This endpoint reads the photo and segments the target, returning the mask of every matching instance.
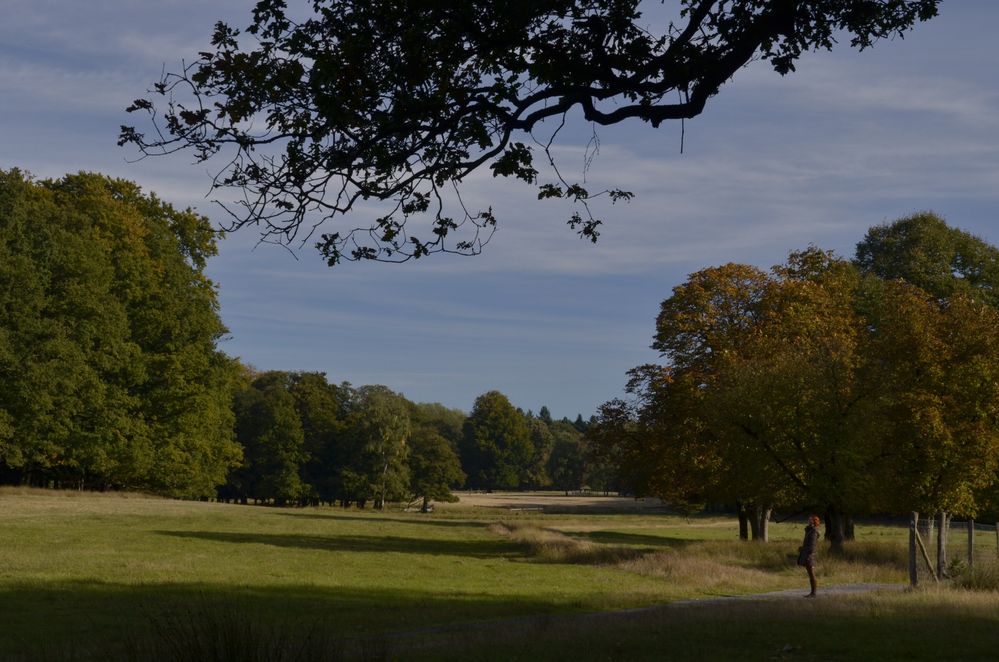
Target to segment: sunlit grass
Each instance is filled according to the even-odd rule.
[[[204,626],[185,639],[225,637],[235,633],[264,647],[284,646],[320,631],[320,640],[362,657],[411,657],[425,638],[432,650],[439,636],[390,634],[444,626],[467,646],[488,648],[486,659],[547,659],[563,644],[579,659],[605,659],[617,655],[589,635],[606,630],[605,613],[580,632],[571,619],[609,610],[648,607],[685,599],[747,594],[807,586],[803,571],[792,562],[801,534],[801,523],[775,524],[770,544],[738,541],[735,519],[720,517],[689,518],[649,513],[603,514],[515,512],[502,509],[448,507],[431,514],[330,509],[284,509],[177,501],[133,495],[102,495],[3,489],[0,494],[0,659],[65,659],[68,650],[79,659],[128,659],[127,651],[159,647],[155,622]],[[753,611],[742,606],[715,610],[720,626],[705,611],[696,617],[675,612],[691,631],[709,634],[715,626],[744,631],[743,617],[760,633],[772,630],[757,614],[792,620],[821,611],[837,622],[874,615],[885,622],[920,618],[936,603],[948,614],[964,614],[977,623],[995,595],[952,590],[845,601],[828,596],[818,608],[769,606]],[[904,582],[906,578],[905,527],[864,526],[842,556],[819,551],[819,587],[852,582]],[[641,658],[664,641],[683,652],[687,635],[648,620],[649,632],[627,625],[613,630],[625,657]],[[487,633],[525,617],[545,635],[519,652]],[[823,619],[808,617],[801,623],[817,628]],[[557,643],[566,638],[591,644]],[[750,642],[763,637],[743,632]],[[218,616],[200,617],[198,608]],[[989,579],[968,586],[987,587]],[[436,648],[437,658],[451,654]]]

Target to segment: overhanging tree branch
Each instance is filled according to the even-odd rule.
[[[636,119],[658,127],[665,120],[695,118],[726,81],[753,60],[767,61],[780,74],[790,73],[802,52],[831,47],[842,32],[860,49],[935,15],[939,0],[676,0],[679,25],[670,22],[655,33],[646,28],[642,0],[467,0],[450,4],[421,0],[314,0],[311,15],[299,21],[288,18],[284,0],[259,0],[245,34],[223,23],[216,24],[211,49],[154,85],[149,98],[136,100],[127,110],[147,112],[155,130],[149,135],[123,125],[118,144],[133,144],[144,157],[191,149],[198,162],[224,157],[211,185],[214,190],[233,188],[244,192],[240,203],[227,205],[234,229],[255,224],[265,239],[302,242],[343,215],[357,215],[362,201],[371,220],[353,229],[321,233],[317,246],[331,267],[344,259],[406,260],[437,252],[478,253],[496,225],[494,212],[470,209],[445,195],[440,205],[425,204],[487,165],[495,176],[511,177],[539,187],[539,198],[558,197],[584,209],[587,219],[574,212],[569,224],[594,241],[599,223],[586,204],[593,196],[576,183],[554,188],[535,170],[533,151],[517,138],[577,108],[588,122],[605,126]],[[386,203],[389,214],[367,209],[373,203]],[[612,190],[611,200],[629,199],[627,191]],[[451,235],[465,229],[472,237],[453,242]],[[152,98],[165,104],[160,115]]]

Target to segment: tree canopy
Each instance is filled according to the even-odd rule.
[[[746,265],[731,264],[695,272],[662,303],[653,347],[661,352],[666,364],[636,367],[628,387],[635,399],[607,403],[589,436],[606,454],[614,454],[627,482],[643,493],[658,495],[675,502],[698,501],[825,509],[834,528],[833,541],[842,540],[847,513],[949,510],[971,516],[994,505],[999,466],[999,311],[977,299],[990,291],[966,287],[971,277],[954,272],[952,286],[933,279],[942,294],[929,292],[908,281],[860,271],[855,264],[813,247],[797,253],[767,273]],[[857,253],[883,254],[892,249],[869,239],[891,230],[911,228],[913,218],[873,230]],[[926,262],[923,249],[940,245],[935,241],[909,242],[915,265],[900,257],[895,263],[908,273]],[[972,240],[937,219],[928,224],[936,237]],[[995,249],[976,239],[975,253],[987,256]],[[945,252],[933,259],[933,263],[952,264]]]
[[[236,365],[216,348],[225,329],[219,317],[215,288],[204,272],[207,258],[215,254],[214,234],[206,218],[174,208],[129,182],[86,173],[40,183],[14,171],[0,173],[0,431],[0,479],[86,488],[126,487],[148,489],[179,496],[211,495],[242,456],[232,431],[231,387]]]
[[[345,260],[406,260],[441,251],[475,255],[489,239],[498,219],[492,208],[467,208],[458,186],[480,168],[536,186],[539,198],[563,198],[575,207],[568,222],[582,237],[596,241],[601,223],[588,204],[602,194],[617,202],[632,195],[622,190],[592,191],[560,173],[551,148],[572,111],[597,126],[638,119],[657,128],[664,121],[696,117],[725,82],[751,61],[765,61],[781,75],[794,71],[797,59],[806,51],[831,48],[841,38],[860,50],[935,16],[939,0],[676,0],[667,11],[648,0],[467,0],[447,4],[425,0],[315,0],[304,14],[289,11],[284,0],[260,0],[245,31],[218,22],[209,49],[178,72],[165,74],[146,98],[137,99],[127,110],[149,112],[154,126],[152,134],[123,125],[118,143],[135,145],[144,156],[190,149],[198,161],[220,159],[213,187],[238,189],[241,202],[229,207],[233,227],[260,226],[264,241],[308,241],[322,224],[352,213],[371,215],[352,229],[350,221],[320,230],[316,246],[331,267]]]
[[[516,489],[528,484],[533,463],[534,447],[532,443],[530,428],[523,414],[513,407],[505,395],[497,391],[490,391],[478,397],[469,416],[464,423],[460,453],[470,489]]]
[[[945,298],[959,293],[999,308],[999,250],[980,238],[959,229],[948,226],[945,220],[932,213],[922,213],[871,228],[858,246],[854,262],[863,271],[885,279],[902,279],[940,298]]]

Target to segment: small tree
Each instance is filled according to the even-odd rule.
[[[418,428],[409,441],[409,458],[410,492],[413,499],[422,499],[421,512],[428,512],[431,500],[450,502],[456,501],[457,497],[451,493],[451,489],[464,483],[465,475],[462,471],[459,459],[448,441],[438,433],[428,428]]]

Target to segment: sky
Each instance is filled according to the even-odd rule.
[[[548,406],[555,417],[589,417],[601,403],[622,395],[627,369],[659,359],[650,346],[659,305],[692,271],[733,261],[768,268],[785,260],[789,252],[813,244],[849,257],[868,228],[927,209],[992,243],[999,245],[999,44],[992,35],[999,22],[999,1],[944,0],[939,16],[908,34],[860,53],[846,44],[802,58],[795,73],[782,78],[761,62],[742,70],[709,103],[701,117],[655,129],[639,122],[597,129],[601,149],[584,177],[591,188],[621,188],[637,194],[629,204],[597,204],[596,214],[606,220],[597,245],[579,239],[564,223],[573,210],[561,201],[537,201],[534,188],[480,174],[467,181],[462,194],[470,207],[495,207],[500,227],[481,256],[438,255],[401,265],[348,263],[330,270],[310,244],[285,248],[259,244],[253,228],[227,235],[207,271],[218,286],[222,318],[230,331],[220,348],[259,369],[323,371],[330,381],[386,385],[417,402],[437,402],[469,412],[477,396],[496,388],[525,410]],[[253,0],[87,0],[2,0],[4,20],[0,24],[0,169],[17,167],[43,179],[83,170],[126,178],[180,207],[191,206],[217,223],[226,218],[208,187],[212,164],[195,164],[188,155],[139,160],[134,150],[116,146],[119,125],[142,123],[123,109],[167,72],[207,49],[215,20],[247,26]],[[577,122],[558,146],[559,167],[572,177],[581,178],[590,126]]]

